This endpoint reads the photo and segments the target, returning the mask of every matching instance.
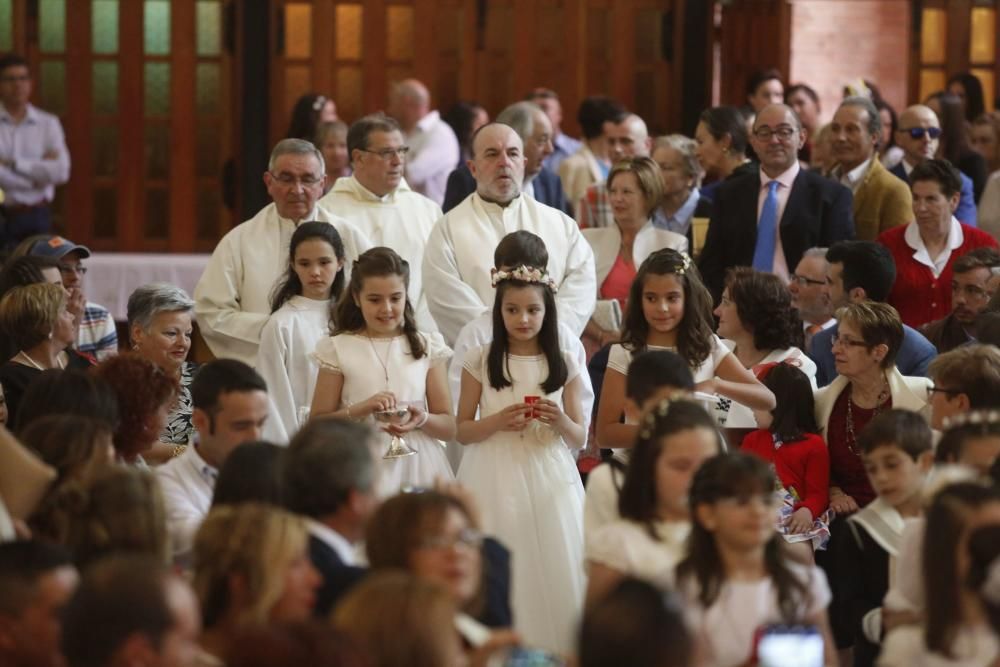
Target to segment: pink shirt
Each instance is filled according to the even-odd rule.
[[[775,251],[772,272],[788,284],[790,275],[783,249],[780,232],[780,225],[793,183],[800,171],[800,164],[796,160],[792,167],[773,179],[761,169],[760,174],[761,186],[758,197],[757,210],[758,224],[768,190],[768,184],[773,180],[778,181],[779,185],[776,192],[777,198],[777,217]]]

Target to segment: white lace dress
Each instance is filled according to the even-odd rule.
[[[322,339],[316,347],[315,358],[320,366],[344,376],[341,403],[335,410],[364,401],[377,393],[388,390],[394,393],[399,404],[416,404],[426,409],[426,380],[431,367],[447,363],[451,353],[440,334],[422,334],[426,352],[420,359],[413,359],[407,339],[404,335],[382,339],[371,339],[366,336],[347,333]],[[418,428],[402,436],[407,444],[417,451],[416,455],[393,459],[382,459],[392,437],[369,417],[374,427],[378,428],[376,460],[381,464],[376,493],[381,497],[392,496],[403,487],[430,487],[438,477],[448,480],[455,478],[442,444]]]
[[[571,653],[586,586],[583,558],[583,486],[572,455],[558,434],[537,420],[521,432],[498,432],[486,440],[466,447],[457,477],[474,494],[481,512],[484,532],[499,539],[512,553],[512,604],[515,628],[527,645],[567,654]],[[513,386],[497,391],[490,386],[486,367],[487,345],[469,350],[463,367],[483,385],[479,406],[480,417],[487,417],[514,403],[522,402],[525,396],[540,395],[561,404],[563,389],[545,395],[540,385],[549,374],[544,356],[508,356],[508,364]],[[563,353],[571,380],[580,372],[570,354]]]

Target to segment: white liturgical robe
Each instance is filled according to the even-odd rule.
[[[410,277],[408,295],[413,304],[419,330],[426,333],[438,331],[428,309],[423,289],[421,267],[426,244],[434,225],[443,215],[440,207],[430,199],[412,190],[403,178],[395,191],[380,198],[364,186],[353,176],[338,179],[329,193],[319,201],[319,205],[330,212],[351,222],[375,245],[389,247],[409,263]]]
[[[493,307],[494,291],[491,282],[494,249],[506,234],[521,230],[532,232],[544,241],[549,257],[548,271],[558,288],[556,299],[559,321],[565,323],[577,336],[581,334],[595,307],[597,290],[593,252],[579,230],[575,221],[558,210],[542,204],[530,197],[520,196],[505,207],[486,201],[474,192],[438,222],[429,239],[423,262],[424,287],[431,313],[449,345],[453,345],[463,326]]]
[[[194,291],[196,316],[200,330],[213,354],[219,358],[235,358],[252,366],[256,363],[261,331],[271,312],[270,301],[273,288],[287,270],[289,244],[297,222],[278,216],[276,205],[272,203],[261,210],[257,215],[228,232],[218,244]],[[349,278],[350,267],[360,254],[372,247],[371,242],[352,224],[318,206],[313,213],[302,220],[328,222],[336,228],[342,239],[345,251],[345,277]]]
[[[299,409],[310,408],[319,368],[312,356],[318,342],[330,334],[330,300],[315,300],[302,296],[294,296],[272,315],[262,330],[257,363],[257,370],[266,382],[271,406],[270,415],[264,427],[264,439],[279,444],[286,444],[299,429]]]

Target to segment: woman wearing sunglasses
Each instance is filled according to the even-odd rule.
[[[928,419],[927,388],[932,383],[926,378],[902,376],[894,363],[903,339],[903,327],[896,310],[885,303],[866,301],[848,305],[837,312],[838,330],[832,341],[834,358],[838,377],[829,385],[819,390],[815,397],[815,417],[822,436],[828,444],[830,459],[830,507],[840,516],[855,512],[873,500],[875,495],[866,475],[857,438],[863,429],[876,415],[893,408],[905,409],[922,413]]]

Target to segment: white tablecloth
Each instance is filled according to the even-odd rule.
[[[182,288],[191,296],[211,254],[156,254],[134,253],[95,253],[83,263],[89,268],[84,283],[85,293],[88,300],[108,308],[114,318],[119,321],[126,321],[128,299],[134,289],[144,284],[154,282],[167,282]]]

